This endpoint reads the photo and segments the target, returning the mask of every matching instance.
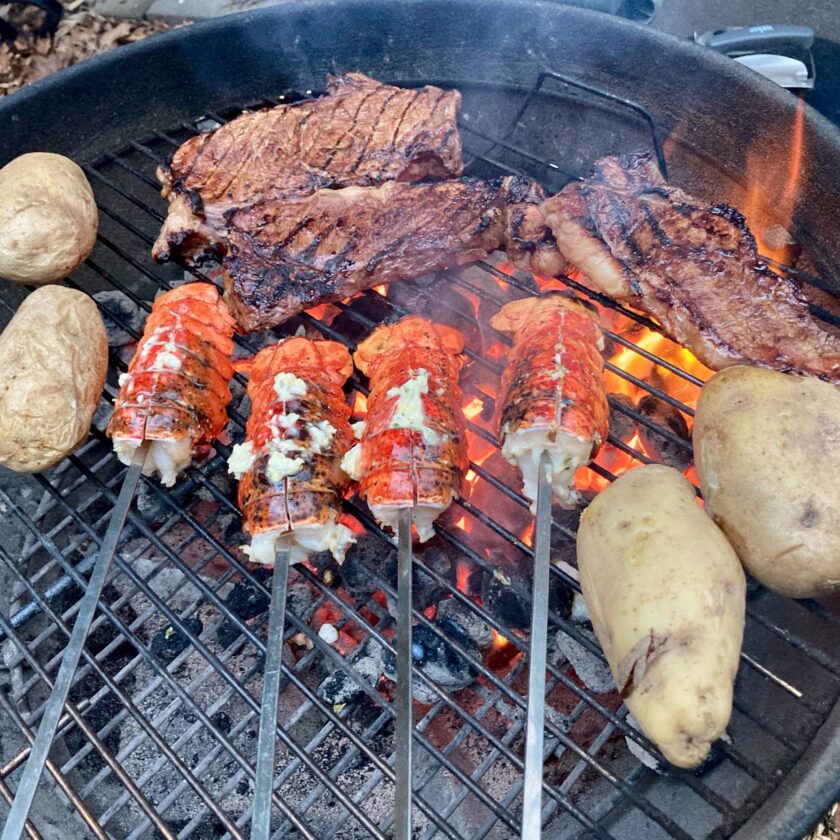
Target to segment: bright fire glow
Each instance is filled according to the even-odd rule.
[[[465,415],[468,420],[473,420],[482,412],[484,405],[482,400],[478,397],[473,397],[463,409]]]
[[[496,631],[495,629],[491,628],[493,638],[492,645],[492,651],[498,651],[506,647],[510,644],[507,639]]]
[[[799,99],[790,132],[782,132],[786,144],[782,150],[775,143],[756,143],[748,152],[746,165],[747,191],[740,209],[747,221],[748,226],[755,237],[761,253],[778,261],[789,263],[792,259],[788,248],[792,244],[789,234],[791,229],[799,191],[800,176],[804,151],[804,101]]]
[[[463,592],[467,592],[467,585],[471,570],[470,566],[465,562],[459,562],[456,569],[456,585],[459,591]]]

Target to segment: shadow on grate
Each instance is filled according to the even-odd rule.
[[[551,286],[565,288],[598,307],[607,328],[612,417],[609,442],[583,481],[589,498],[630,465],[662,460],[692,473],[689,425],[705,373],[660,333],[655,323],[589,289],[575,276],[544,283],[497,259],[455,271],[368,291],[349,301],[317,308],[272,331],[237,339],[240,356],[296,330],[341,341],[349,347],[384,319],[420,311],[463,331],[469,360],[462,376],[471,455],[465,495],[438,521],[436,538],[415,557],[416,702],[414,824],[420,838],[515,838],[520,821],[527,653],[531,516],[512,469],[500,458],[491,420],[507,342],[487,322],[504,302]],[[170,492],[144,478],[90,635],[52,755],[49,777],[76,812],[84,836],[196,838],[248,835],[270,579],[266,572],[244,561],[233,485],[225,472],[229,445],[244,435],[244,380],[234,381],[228,433]],[[697,774],[665,767],[651,743],[633,726],[614,691],[600,650],[580,613],[573,546],[577,515],[555,508],[543,803],[545,836],[684,837],[723,836],[745,822],[799,758],[838,698],[840,629],[825,613],[756,588],[750,594],[744,653],[729,736]],[[91,438],[79,452],[47,474],[0,486],[0,524],[11,536],[0,549],[0,568],[9,598],[1,618],[5,684],[0,707],[23,744],[0,768],[0,795],[8,802],[40,717],[124,471],[102,434],[117,388],[155,293],[190,279],[215,280],[215,271],[155,265],[148,252],[165,213],[153,171],[183,140],[234,115],[211,115],[131,143],[86,167],[100,210],[99,244],[69,283],[94,294],[111,329],[110,374]],[[393,715],[395,566],[392,543],[354,498],[345,502],[362,535],[342,568],[321,555],[291,571],[273,801],[275,837],[347,838],[387,837],[393,821]],[[511,130],[500,131],[482,93],[465,92],[463,136],[470,173],[484,177],[524,171],[555,191],[599,154],[650,145],[662,157],[656,126],[621,102],[592,102],[589,94],[549,75],[512,109]],[[603,130],[592,141],[592,126],[571,118],[552,134],[534,129],[560,101],[573,117],[587,109]],[[364,380],[352,377],[347,395],[359,411],[367,393]]]

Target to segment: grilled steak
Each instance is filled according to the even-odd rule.
[[[414,277],[426,272],[476,261],[498,247],[504,239],[502,194],[498,187],[476,179],[465,178],[437,183],[409,184],[392,182],[376,187],[350,187],[334,190],[320,190],[308,196],[265,201],[230,213],[227,230],[229,252],[222,262],[226,301],[242,329],[250,331],[271,327],[318,303],[337,300],[374,285]]]
[[[808,302],[794,281],[774,274],[758,256],[756,244],[741,214],[725,204],[709,206],[664,182],[649,155],[627,155],[599,160],[592,177],[583,182],[570,184],[541,207],[562,252],[603,292],[653,315],[668,334],[691,351],[705,364],[715,370],[740,363],[761,365],[782,371],[813,375],[832,381],[840,381],[840,339],[822,327],[809,311]]]
[[[502,180],[502,190],[504,203],[505,245],[508,257],[515,266],[544,277],[553,277],[562,273],[566,266],[566,260],[558,249],[554,235],[547,223],[541,206],[546,197],[543,188],[533,180],[522,176],[508,176]]]
[[[461,140],[455,123],[461,99],[459,92],[429,87],[415,90],[386,86],[356,72],[328,79],[328,94],[320,98],[244,114],[216,130],[190,139],[176,151],[170,165],[157,170],[163,195],[170,200],[169,212],[152,253],[161,262],[178,253],[191,262],[224,252],[224,213],[269,198],[310,194],[319,189],[380,184],[389,181],[435,180],[458,176],[462,173]]]

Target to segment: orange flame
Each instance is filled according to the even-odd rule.
[[[493,639],[491,648],[492,652],[497,652],[502,650],[507,647],[510,643],[505,637],[498,633],[495,629],[491,628],[492,635]]]
[[[800,99],[797,105],[790,134],[783,133],[785,147],[781,150],[776,143],[761,142],[754,144],[747,154],[746,168],[747,184],[746,194],[740,207],[755,238],[761,253],[781,262],[792,262],[790,231],[799,194],[800,177],[804,153],[804,100]]]

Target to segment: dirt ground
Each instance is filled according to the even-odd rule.
[[[840,805],[835,804],[815,828],[814,831],[806,840],[840,840]]]
[[[53,36],[39,36],[38,31],[44,14],[32,6],[0,3],[0,19],[7,21],[18,29],[20,35],[12,42],[0,41],[0,96],[6,95],[63,68],[77,63],[97,54],[169,29],[172,25],[163,21],[117,20],[92,13],[84,0],[70,0],[64,3],[65,14]]]

